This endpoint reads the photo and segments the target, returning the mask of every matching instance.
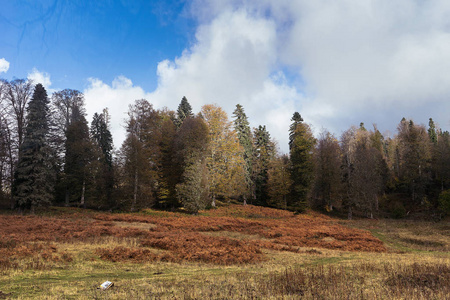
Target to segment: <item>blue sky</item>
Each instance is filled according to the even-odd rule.
[[[33,67],[51,74],[53,84],[59,88],[67,87],[82,90],[88,83],[86,78],[95,77],[110,82],[119,74],[126,76],[144,88],[150,90],[155,89],[157,81],[155,67],[159,61],[179,55],[188,44],[194,28],[193,20],[183,15],[184,3],[180,1],[62,1],[58,0],[36,1],[3,1],[0,13],[0,30],[3,36],[0,41],[1,55],[10,62],[10,69],[6,77],[26,77]]]
[[[50,92],[67,88],[78,89],[84,93],[89,117],[106,107],[110,110],[115,146],[119,147],[125,135],[123,124],[128,106],[137,99],[146,98],[157,108],[175,109],[185,95],[197,113],[203,104],[216,104],[224,108],[230,117],[237,103],[243,105],[252,126],[265,125],[283,152],[287,151],[288,130],[292,114],[298,110],[316,134],[326,128],[338,137],[351,126],[364,122],[369,129],[375,123],[382,133],[393,136],[401,119],[405,117],[426,125],[431,116],[444,131],[450,129],[450,2],[442,0],[341,0],[337,1],[319,0],[226,0],[134,1],[118,0],[96,1],[54,0],[48,1],[0,0],[0,77],[7,79],[27,77],[43,83]]]

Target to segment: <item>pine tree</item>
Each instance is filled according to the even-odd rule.
[[[177,115],[176,124],[178,128],[181,127],[182,124],[185,119],[189,117],[193,117],[192,108],[188,101],[186,97],[183,97],[180,104],[179,105],[177,111]]]
[[[252,172],[253,146],[252,135],[248,120],[243,108],[240,104],[237,104],[234,112],[233,113],[234,119],[234,128],[237,133],[240,145],[242,146],[244,150],[243,157],[246,165],[245,172],[245,178],[247,185],[247,193],[246,198],[251,197],[253,186],[252,176]]]
[[[303,211],[306,207],[308,193],[312,182],[314,169],[313,158],[313,152],[316,141],[312,134],[310,127],[304,123],[301,115],[297,112],[295,112],[291,120],[293,122],[290,127],[289,143],[291,164],[291,178],[293,182],[291,196],[290,200],[288,204],[288,208],[298,211]]]
[[[14,193],[17,204],[22,208],[30,208],[33,213],[36,207],[50,205],[53,197],[53,180],[54,176],[53,169],[48,159],[51,151],[47,141],[48,136],[48,118],[49,110],[48,106],[49,102],[46,91],[41,84],[37,84],[32,98],[28,105],[27,109],[26,126],[24,136],[24,140],[20,148],[20,152],[18,166],[15,175]]]

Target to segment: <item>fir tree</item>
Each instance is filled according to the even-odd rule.
[[[66,133],[66,150],[64,170],[66,191],[65,196],[65,205],[68,206],[72,203],[76,203],[83,207],[85,206],[86,192],[86,186],[88,182],[89,173],[88,166],[91,160],[92,154],[92,149],[89,137],[89,131],[86,119],[83,113],[76,107],[74,107]]]
[[[436,144],[438,140],[438,136],[436,132],[436,129],[435,124],[432,118],[430,118],[429,121],[429,126],[428,133],[430,140],[432,143]]]
[[[105,202],[110,205],[114,204],[112,200],[112,194],[114,186],[114,176],[112,160],[113,142],[112,135],[109,129],[108,118],[109,120],[108,110],[104,108],[103,113],[99,114],[95,113],[91,124],[90,133],[97,150],[98,156],[98,164],[96,180],[96,197],[101,202]]]
[[[24,140],[20,148],[20,152],[18,166],[15,175],[16,178],[13,192],[18,206],[22,208],[30,208],[33,213],[36,207],[51,205],[52,199],[54,171],[51,165],[49,159],[51,152],[47,139],[48,137],[48,120],[49,110],[48,106],[49,102],[45,88],[40,84],[36,84],[33,96],[27,108],[26,126],[24,136]]]
[[[273,143],[271,140],[269,132],[266,130],[266,126],[260,126],[254,129],[254,147],[253,170],[254,193],[255,203],[253,204],[262,205],[267,205],[268,195],[267,185],[269,176],[268,173],[270,161],[271,161],[275,154],[275,148]]]
[[[188,101],[186,97],[183,97],[180,104],[179,105],[177,111],[177,115],[176,124],[178,128],[181,127],[182,124],[185,119],[189,117],[193,117],[192,108]]]
[[[251,195],[253,187],[252,174],[253,145],[252,139],[252,135],[248,120],[243,108],[240,104],[237,104],[233,115],[235,119],[234,122],[234,128],[237,133],[240,145],[244,148],[244,159],[246,167],[245,170],[245,177],[248,189],[247,197]]]
[[[287,207],[293,210],[301,211],[306,208],[308,192],[313,178],[314,167],[313,160],[313,151],[316,141],[312,134],[310,127],[304,123],[302,118],[298,112],[295,112],[291,120],[293,122],[290,127],[289,143],[291,164],[291,178],[293,183],[291,197]]]

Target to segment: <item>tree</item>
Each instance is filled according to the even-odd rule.
[[[269,177],[268,173],[270,161],[276,156],[276,150],[274,142],[271,139],[270,135],[265,126],[260,126],[254,129],[254,135],[253,139],[254,143],[254,152],[252,170],[253,171],[252,178],[252,182],[254,183],[252,204],[261,205],[267,205],[268,198],[269,196],[267,186]]]
[[[384,183],[383,178],[387,176],[386,165],[379,150],[373,144],[373,133],[361,128],[356,129],[353,125],[350,129],[344,132],[341,138],[342,164],[343,192],[343,207],[348,210],[348,218],[352,220],[354,208],[366,213],[367,216],[373,217],[373,213],[378,209],[378,194],[382,192],[384,187]]]
[[[23,141],[24,132],[26,121],[26,108],[31,96],[33,93],[33,85],[31,81],[22,79],[15,79],[7,84],[6,95],[5,97],[10,115],[14,121],[14,130],[17,134],[17,139],[16,146],[18,150]]]
[[[55,152],[54,159],[54,163],[56,170],[57,177],[56,182],[56,197],[57,201],[60,197],[66,206],[70,205],[70,202],[80,203],[80,199],[81,187],[76,192],[68,190],[73,188],[69,182],[74,175],[71,170],[72,166],[67,167],[66,163],[72,159],[67,156],[67,146],[76,148],[81,147],[86,147],[86,143],[84,140],[81,144],[77,144],[80,140],[74,143],[71,141],[67,142],[68,132],[73,122],[77,122],[81,127],[72,126],[70,135],[79,139],[80,133],[74,133],[78,130],[85,132],[85,122],[84,123],[79,119],[83,117],[85,121],[86,112],[84,106],[84,96],[80,91],[69,89],[65,89],[61,91],[53,93],[52,98],[52,110],[50,120],[50,137],[49,141],[52,148]],[[84,152],[80,150],[76,150],[75,153]],[[85,161],[85,157],[79,159]],[[69,149],[69,156],[70,152],[74,149]],[[78,194],[78,197],[73,195]]]
[[[307,207],[307,197],[312,182],[314,169],[313,154],[314,147],[316,140],[313,136],[310,128],[303,120],[298,112],[295,112],[291,120],[292,122],[289,132],[289,143],[291,166],[291,178],[293,182],[291,196],[288,206],[293,210],[302,211]]]
[[[227,114],[221,108],[214,105],[204,105],[201,110],[201,116],[207,124],[209,133],[209,148],[207,162],[209,177],[211,197],[215,205],[215,199],[220,198],[228,201],[231,198],[237,199],[245,194],[246,187],[245,176],[245,163],[243,157],[243,150],[239,143],[237,134],[231,127],[231,123],[228,119]]]
[[[50,150],[47,142],[48,128],[49,101],[47,97],[47,92],[41,84],[36,84],[34,91],[33,96],[27,108],[26,128],[24,134],[24,141],[20,148],[20,152],[18,165],[15,176],[14,191],[15,198],[20,208],[30,208],[33,213],[36,207],[50,205],[52,198],[53,186],[52,186],[54,174],[51,173],[51,167],[48,160]]]
[[[432,118],[429,118],[429,125],[428,134],[430,141],[434,144],[436,144],[438,139],[438,134],[437,136],[435,124]]]
[[[185,119],[189,117],[193,117],[192,108],[188,101],[186,97],[183,97],[180,104],[179,105],[177,111],[177,116],[176,123],[178,128],[181,127],[182,124]]]
[[[249,198],[252,194],[253,184],[252,178],[253,154],[253,143],[252,134],[247,117],[242,106],[238,103],[234,112],[233,111],[234,123],[234,128],[238,136],[239,142],[243,149],[243,158],[245,162],[245,178],[247,186],[247,195],[245,195],[245,198]]]
[[[114,187],[114,175],[112,154],[113,148],[113,142],[112,135],[109,129],[109,114],[107,109],[104,109],[101,114],[95,113],[92,120],[90,130],[90,135],[97,153],[96,158],[97,167],[95,171],[95,180],[96,198],[99,203],[103,203],[111,207],[114,203],[112,195]]]
[[[204,209],[209,203],[209,190],[207,162],[207,155],[209,140],[209,134],[207,125],[200,117],[194,118],[187,118],[183,123],[177,135],[175,143],[177,152],[176,156],[183,170],[180,181],[176,186],[177,195],[180,201],[188,212],[195,214],[201,209]]]
[[[290,163],[289,158],[286,154],[281,156],[278,156],[272,159],[269,164],[268,173],[267,188],[269,197],[267,201],[267,204],[273,207],[287,209],[287,197],[291,190],[292,181],[290,177],[290,171],[289,173]]]
[[[448,131],[439,133],[438,140],[433,150],[433,169],[436,174],[436,178],[439,183],[441,192],[445,190],[443,189],[450,187],[450,135]]]
[[[424,203],[425,189],[430,179],[430,161],[431,157],[430,144],[430,140],[424,125],[416,125],[412,120],[408,121],[403,119],[398,126],[398,134],[399,170],[400,179],[408,190],[411,196],[413,204],[417,204]]]
[[[323,131],[320,136],[317,143],[314,154],[315,167],[314,176],[313,193],[312,206],[318,208],[323,208],[325,207],[330,210],[339,203],[338,201],[340,197],[342,188],[341,181],[341,151],[338,140],[329,131]]]
[[[157,194],[159,207],[167,209],[168,208],[174,208],[179,206],[176,191],[176,186],[180,181],[180,175],[183,169],[176,161],[175,138],[177,133],[177,129],[175,123],[174,111],[164,110],[160,112],[162,120],[161,119],[160,136],[161,138],[159,142],[160,156],[158,171],[159,177]]]
[[[93,149],[89,135],[89,130],[85,116],[78,108],[79,107],[74,105],[66,131],[64,175],[65,191],[65,205],[76,204],[83,207],[86,207],[86,191],[87,185],[91,185],[89,165],[91,163],[93,154]]]
[[[13,184],[14,186],[14,176],[19,158],[19,149],[22,144],[26,121],[26,107],[33,93],[33,85],[31,81],[22,79],[16,79],[10,82],[3,80],[1,85],[2,89],[2,95],[1,99],[2,109],[1,119],[2,135],[4,142],[6,154],[5,161],[5,190],[11,191]],[[11,208],[13,209],[16,203],[12,192],[10,192],[11,200]]]
[[[127,132],[127,136],[122,146],[121,151],[122,165],[124,169],[124,186],[126,195],[132,195],[131,206],[132,211],[136,210],[138,205],[142,207],[150,207],[154,205],[156,201],[155,197],[157,180],[158,180],[157,159],[159,146],[158,139],[153,138],[158,132],[156,128],[160,119],[159,114],[147,100],[146,99],[136,100],[134,105],[130,105],[128,114],[129,116],[126,127]]]

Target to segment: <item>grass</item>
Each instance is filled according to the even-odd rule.
[[[450,299],[450,238],[448,222],[435,223],[394,220],[367,220],[345,221],[333,219],[313,212],[297,216],[287,212],[258,207],[235,205],[204,212],[196,217],[148,210],[134,214],[107,214],[74,209],[55,209],[44,215],[23,217],[0,214],[0,298],[26,299],[300,299]],[[115,284],[105,292],[96,288],[107,279]]]

